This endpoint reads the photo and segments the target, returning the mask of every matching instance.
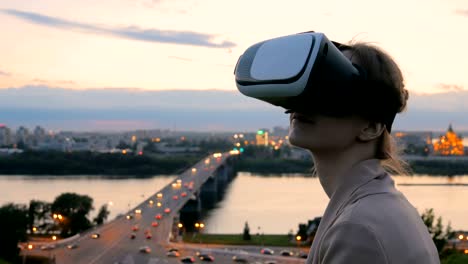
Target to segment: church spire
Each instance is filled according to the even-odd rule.
[[[452,126],[451,122],[449,125],[448,132],[452,132],[453,133],[454,132]]]

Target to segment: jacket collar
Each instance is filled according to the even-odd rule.
[[[368,159],[370,160],[365,160],[356,164],[344,175],[343,175],[341,183],[332,195],[329,203],[325,212],[324,217],[332,217],[332,215],[337,215],[342,207],[349,201],[351,196],[361,187],[365,185],[374,179],[386,175],[386,173],[380,164],[380,160],[376,159]]]

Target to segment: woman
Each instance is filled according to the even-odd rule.
[[[310,111],[306,113],[292,112],[290,116],[290,125],[289,140],[292,145],[310,150],[314,159],[315,169],[324,190],[330,199],[313,242],[307,261],[312,264],[369,263],[439,263],[438,253],[428,232],[417,211],[395,187],[392,179],[387,171],[403,173],[404,167],[396,154],[390,131],[395,114],[404,110],[408,97],[408,92],[404,88],[402,73],[394,61],[386,53],[374,46],[365,44],[354,44],[340,47],[342,53],[366,73],[370,84],[365,87],[357,86],[351,89],[361,89],[359,98],[344,98],[342,102],[351,100],[355,102],[349,109],[357,109],[345,115],[338,116],[319,111]]]

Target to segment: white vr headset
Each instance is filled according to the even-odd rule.
[[[323,33],[306,32],[267,40],[253,45],[244,52],[239,59],[234,70],[236,86],[242,94],[282,107],[290,112],[317,113],[333,116],[344,116],[351,113],[360,113],[368,110],[359,109],[362,102],[356,102],[356,98],[365,96],[364,92],[356,92],[355,86],[365,87],[369,85],[362,85],[366,80],[366,73],[362,68],[352,63],[341,51],[351,48],[339,43],[330,41]],[[374,118],[385,122],[389,130],[395,114],[393,113],[391,118],[387,115]]]

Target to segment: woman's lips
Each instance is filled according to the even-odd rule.
[[[316,121],[312,118],[296,112],[293,112],[291,116],[291,121],[296,120],[300,122],[305,123],[314,124],[315,122]]]

